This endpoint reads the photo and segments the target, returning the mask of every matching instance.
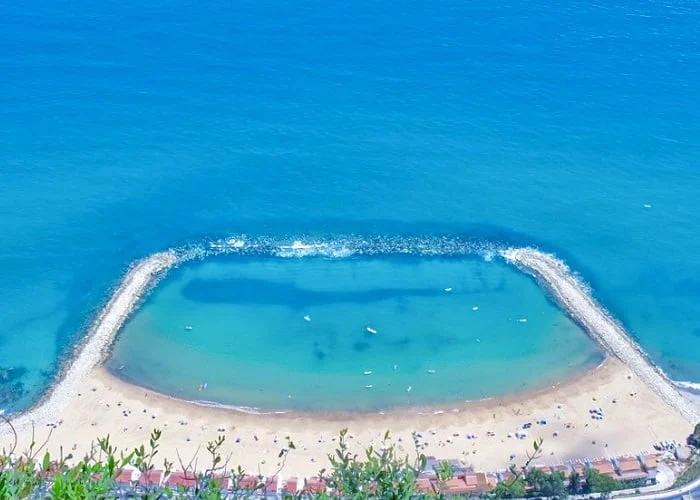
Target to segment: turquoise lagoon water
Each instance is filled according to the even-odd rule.
[[[591,285],[594,294],[674,379],[700,381],[700,79],[700,11],[695,2],[617,2],[613,5],[567,0],[560,2],[511,1],[371,2],[176,2],[160,0],[105,2],[37,0],[30,5],[4,2],[0,23],[0,389],[0,406],[15,411],[36,402],[132,262],[153,252],[242,233],[295,240],[309,235],[448,235],[538,247],[558,254]],[[206,374],[174,375],[185,393]],[[485,392],[505,390],[501,376],[481,380]],[[129,359],[127,346],[136,317],[114,349]],[[203,321],[179,346],[198,338],[206,346]],[[512,296],[531,293],[532,283],[512,284]],[[210,375],[209,396],[225,389]],[[515,301],[502,304],[501,316],[510,318]],[[521,341],[523,329],[512,327],[510,342]],[[548,334],[526,323],[533,340]],[[197,301],[191,314],[215,306]],[[138,366],[136,349],[124,370]],[[264,281],[282,282],[283,275],[265,275]],[[170,334],[185,334],[179,324]]]
[[[598,363],[602,358],[589,338],[572,321],[546,299],[541,290],[529,278],[504,264],[474,259],[446,259],[403,257],[327,259],[317,257],[264,259],[234,256],[190,263],[163,281],[125,328],[108,365],[120,377],[182,397],[269,410],[372,410],[398,406],[454,403],[467,399],[477,399],[542,386]]]

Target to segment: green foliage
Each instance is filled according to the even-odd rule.
[[[522,498],[526,496],[526,485],[525,476],[532,463],[542,455],[542,447],[543,441],[541,438],[533,442],[533,452],[525,454],[527,459],[524,465],[519,470],[515,464],[510,465],[510,471],[513,477],[510,480],[499,483],[490,494],[496,498]]]
[[[578,472],[574,471],[569,475],[569,481],[568,490],[570,494],[575,495],[581,493],[581,483],[582,477]]]
[[[89,453],[77,461],[70,455],[51,456],[45,449],[51,435],[41,445],[32,441],[27,450],[15,457],[15,448],[0,454],[0,499],[42,498],[60,500],[139,498],[154,500],[181,498],[216,500],[227,498],[230,492],[222,492],[221,486],[222,477],[230,479],[236,499],[259,497],[265,487],[260,476],[252,480],[241,468],[230,468],[219,452],[226,439],[222,435],[206,445],[207,466],[198,470],[198,452],[187,462],[178,454],[178,467],[193,484],[188,489],[180,485],[173,488],[152,483],[148,480],[156,469],[168,475],[173,469],[173,463],[165,459],[156,466],[162,433],[157,429],[152,432],[148,444],[127,452],[121,451],[111,444],[110,436],[97,440]],[[414,435],[415,459],[399,455],[387,432],[378,448],[369,447],[359,455],[351,453],[346,429],[340,432],[338,448],[334,454],[329,456],[330,468],[319,473],[321,478],[329,488],[330,493],[323,491],[310,496],[321,499],[339,496],[356,499],[377,498],[390,500],[445,497],[445,483],[453,477],[453,470],[448,462],[441,462],[435,467],[437,494],[420,494],[415,483],[428,460],[419,452],[418,439]],[[557,496],[563,487],[563,477],[546,478],[528,470],[529,465],[541,452],[541,440],[534,443],[534,452],[519,470],[513,465],[514,480],[499,485],[489,496],[500,498],[525,497],[527,481],[535,484],[542,495]],[[132,488],[117,484],[116,479],[122,469],[128,466],[137,469],[141,474],[139,484]],[[288,440],[287,446],[280,451],[281,464],[274,477],[284,468],[288,454],[295,449],[294,443]]]
[[[491,493],[496,498],[522,498],[526,496],[526,490],[524,478],[520,477],[512,481],[508,482],[499,482]]]
[[[607,475],[599,473],[596,469],[587,469],[586,474],[586,483],[584,489],[584,493],[598,493],[607,494],[615,490],[624,489],[623,483]]]
[[[407,457],[399,457],[394,446],[388,443],[390,437],[387,431],[380,447],[377,451],[371,446],[365,450],[365,456],[363,460],[350,452],[347,440],[347,428],[340,431],[338,448],[335,455],[329,455],[331,469],[327,472],[322,470],[321,477],[334,492],[341,492],[343,496],[358,499],[368,498],[397,499],[408,499],[417,494],[416,481],[420,472],[426,464],[426,457],[422,454],[417,454],[416,460],[412,461]],[[442,470],[441,474],[445,474],[444,480],[448,479],[447,472]],[[417,439],[414,435],[414,442],[417,447]]]
[[[560,472],[548,473],[538,469],[529,469],[525,476],[525,484],[531,488],[530,493],[531,496],[538,496],[553,498],[564,498],[568,495],[564,484],[565,478],[564,474]]]
[[[696,479],[700,477],[700,455],[696,455],[694,459],[677,479],[675,483],[674,482],[674,487],[682,487]]]

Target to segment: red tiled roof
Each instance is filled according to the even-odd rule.
[[[618,459],[618,468],[620,473],[627,472],[632,472],[641,471],[641,465],[638,458],[628,457]]]
[[[440,492],[448,494],[481,493],[487,492],[494,488],[498,481],[496,474],[479,472],[461,473],[441,484],[429,477],[419,477],[416,481],[416,487],[421,493]],[[618,474],[612,461],[607,459],[590,462],[589,466],[601,473],[620,479],[628,480],[649,477],[643,470],[656,469],[658,462],[658,455],[645,455],[642,460],[646,464],[642,467],[639,458],[623,457],[616,459]],[[196,474],[174,471],[167,478],[166,485],[181,485],[189,488],[196,486]],[[583,463],[578,462],[570,466],[562,464],[553,466],[538,465],[537,469],[547,472],[563,472],[568,479],[572,468],[583,477],[586,469]],[[148,484],[159,485],[163,477],[163,471],[156,470],[141,475],[136,482],[141,485]],[[317,493],[325,490],[327,485],[318,478],[308,478],[302,491],[309,493]],[[121,484],[133,483],[132,477],[140,475],[135,469],[124,469],[119,471],[114,480]],[[237,486],[242,489],[253,489],[260,484],[260,477],[249,475],[242,478]],[[299,482],[298,478],[289,478],[284,484],[283,489],[285,493],[296,494]],[[272,493],[277,491],[277,478],[268,478],[265,482],[265,491]],[[224,489],[230,478],[219,475],[212,479]],[[498,474],[506,482],[512,479],[513,475],[507,470]],[[376,485],[370,485],[370,491],[376,490]]]
[[[173,471],[166,480],[166,484],[169,486],[182,486],[186,488],[193,488],[197,486],[197,477],[191,472]]]
[[[241,478],[237,486],[241,489],[246,489],[251,490],[258,486],[260,480],[257,476],[247,475]]]
[[[122,484],[127,484],[131,482],[131,479],[135,469],[123,469],[121,470],[120,470],[115,478],[115,482]]]
[[[503,482],[511,481],[514,477],[514,475],[509,471],[503,471],[499,473],[501,477]]]
[[[464,480],[469,492],[477,493],[481,493],[489,491],[493,486],[489,482],[486,474],[482,472],[467,474],[464,476]]]
[[[425,478],[421,478],[416,480],[416,486],[419,492],[424,493],[435,493],[435,490],[433,484],[429,479]]]
[[[607,475],[614,475],[615,473],[614,466],[610,460],[604,459],[605,460],[600,460],[590,463],[590,467],[598,471],[599,473]]]
[[[645,467],[648,469],[651,468],[656,468],[658,464],[657,457],[658,456],[651,454],[653,455],[648,455],[644,456]]]
[[[278,482],[278,478],[276,477],[271,477],[273,478],[268,478],[265,485],[265,491],[271,493],[273,493],[277,491]]]
[[[466,493],[470,491],[470,489],[464,479],[460,477],[454,477],[444,482],[440,489],[443,493],[450,494],[457,494]]]
[[[326,487],[325,482],[324,482],[317,478],[310,478],[306,480],[304,491],[310,493],[317,493],[323,491],[325,491]]]
[[[586,471],[586,466],[582,463],[578,462],[572,465],[575,472],[577,472],[580,476],[584,476]]]
[[[496,475],[492,473],[488,473],[490,474],[486,474],[486,480],[487,484],[490,488],[494,488],[497,485],[498,481]]]
[[[297,478],[291,478],[286,481],[286,482],[284,486],[284,492],[292,494],[296,494],[298,482]]]
[[[552,467],[553,472],[560,472],[564,473],[565,477],[569,476],[571,472],[571,468],[566,465],[560,464]]]
[[[138,484],[143,485],[160,485],[161,480],[163,475],[163,471],[155,470],[157,471],[152,471],[141,474],[137,481]]]

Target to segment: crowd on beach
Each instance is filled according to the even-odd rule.
[[[295,455],[289,457],[288,465],[303,474],[317,472],[319,462],[334,451],[334,435],[345,426],[354,430],[351,438],[358,452],[368,446],[380,446],[384,432],[390,429],[400,452],[414,453],[414,435],[419,451],[444,456],[460,456],[464,464],[490,470],[523,457],[530,437],[544,437],[548,460],[561,461],[578,457],[611,456],[648,450],[654,442],[682,439],[688,421],[697,415],[660,371],[644,357],[618,325],[593,303],[588,293],[553,257],[523,249],[504,257],[540,275],[571,314],[578,318],[614,357],[593,372],[538,393],[460,405],[454,409],[418,413],[408,410],[369,415],[321,418],[308,414],[248,415],[222,409],[198,406],[134,387],[96,368],[125,318],[154,278],[177,262],[172,253],[157,254],[139,263],[130,271],[97,322],[83,349],[45,400],[33,410],[13,421],[23,444],[30,438],[34,424],[50,427],[54,445],[84,453],[99,436],[117,433],[126,447],[141,445],[156,426],[164,431],[163,455],[191,454],[218,434],[226,434],[226,452],[246,468],[273,469],[279,466],[278,449],[291,439],[296,445]]]

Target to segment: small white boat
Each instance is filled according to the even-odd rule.
[[[373,385],[369,384],[370,385],[366,385],[365,388],[369,389],[373,388]]]
[[[377,334],[377,330],[373,328],[369,327],[366,327],[366,331],[370,333],[371,334]]]
[[[517,322],[522,323],[527,323],[527,318],[522,318],[517,320],[519,321]]]
[[[479,307],[477,306],[473,306],[472,309],[472,311],[478,311],[479,309]]]
[[[193,327],[189,325],[188,325],[184,327],[185,331],[192,331],[193,329]]]
[[[435,374],[436,372],[436,370],[432,369],[427,370],[427,373],[430,374]]]
[[[309,322],[311,321],[311,319],[310,315],[306,315],[302,318],[306,321]]]
[[[411,392],[412,388],[412,386],[408,386],[406,390],[406,392]]]
[[[444,291],[447,292],[452,292],[453,290],[453,288],[451,287],[447,287],[449,288],[445,288]]]
[[[644,208],[647,208],[648,209],[652,207],[652,205],[650,204],[644,204]]]
[[[371,375],[372,373],[372,371],[370,370],[366,370],[362,373],[365,375]]]
[[[393,367],[393,371],[396,371],[398,369],[398,365],[396,364],[394,364]]]

